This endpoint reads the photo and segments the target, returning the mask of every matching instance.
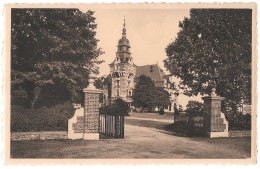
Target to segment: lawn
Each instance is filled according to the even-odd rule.
[[[156,122],[142,119],[140,120],[126,118],[125,133],[125,139],[102,139],[98,141],[72,140],[52,140],[18,141],[11,141],[11,158],[84,158],[88,159],[107,158],[137,158],[135,159],[144,158],[152,158],[161,159],[165,158],[178,159],[196,158],[217,159],[239,159],[250,158],[251,137],[243,138],[216,138],[212,139],[208,138],[192,138],[176,136],[172,135],[169,129],[170,123]]]
[[[156,119],[172,120],[174,120],[174,116],[169,114],[159,115],[159,113],[152,113],[146,112],[148,113],[142,113],[130,112],[129,115],[131,117],[143,118]]]

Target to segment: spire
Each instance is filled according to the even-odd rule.
[[[124,18],[123,30],[122,37],[126,37],[126,33],[125,24],[125,20]]]

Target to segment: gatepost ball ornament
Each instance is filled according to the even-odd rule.
[[[93,73],[91,73],[90,72],[88,81],[89,85],[87,86],[87,90],[95,90],[96,88],[94,85],[95,79],[98,77]]]

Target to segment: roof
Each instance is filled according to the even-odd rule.
[[[122,37],[118,42],[118,46],[120,46],[124,45],[130,47],[130,45],[129,41],[126,37]]]
[[[162,69],[157,65],[159,64],[155,64],[151,65],[147,65],[141,66],[137,66],[136,70],[136,74],[135,78],[137,78],[141,76],[141,75],[145,75],[151,78],[154,82],[163,81],[164,81],[163,78],[165,74]]]

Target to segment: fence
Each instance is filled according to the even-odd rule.
[[[112,115],[100,114],[100,125],[99,132],[104,135],[111,136],[117,138],[124,138],[124,115]]]
[[[193,117],[187,114],[182,114],[178,115],[175,115],[174,120],[174,128],[173,128],[176,133],[179,133],[191,136],[205,136],[206,133],[205,128],[204,117],[200,116],[197,116]]]

